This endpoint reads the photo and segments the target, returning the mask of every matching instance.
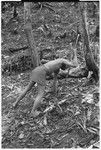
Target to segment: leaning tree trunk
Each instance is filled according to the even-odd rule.
[[[32,24],[31,15],[30,8],[31,10],[30,6],[30,2],[25,2],[24,5],[24,23],[25,27],[24,28],[28,43],[29,49],[30,49],[29,53],[30,53],[33,65],[33,69],[34,68],[39,65],[39,61],[38,52],[37,53],[35,43],[32,30]]]
[[[81,17],[81,21],[83,30],[83,34],[84,46],[84,51],[86,63],[87,67],[89,71],[93,71],[93,78],[96,80],[94,81],[98,81],[99,77],[99,70],[96,64],[91,50],[89,44],[89,39],[87,31],[88,31],[87,26],[87,16],[86,3],[84,3],[80,2],[79,4],[79,8]]]

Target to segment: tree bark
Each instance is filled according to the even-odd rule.
[[[33,65],[33,68],[37,67],[40,63],[38,55],[38,51],[37,53],[35,43],[32,30],[32,22],[31,17],[30,6],[30,2],[25,2],[24,5],[24,23],[25,27],[24,28],[27,39],[29,46],[30,52],[29,50],[30,53]]]
[[[92,77],[94,78],[96,82],[98,81],[99,77],[99,70],[96,64],[91,50],[89,44],[89,39],[88,34],[87,30],[88,32],[87,25],[87,16],[86,3],[79,2],[81,3],[79,3],[79,7],[81,18],[81,20],[83,32],[84,46],[84,51],[85,57],[86,65],[89,71],[93,71]]]

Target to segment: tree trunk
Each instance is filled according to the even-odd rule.
[[[24,23],[25,27],[24,28],[27,39],[29,46],[30,52],[29,50],[30,53],[33,65],[33,69],[34,68],[39,65],[40,61],[39,62],[38,51],[37,53],[35,43],[32,30],[32,22],[31,17],[30,6],[30,2],[25,2],[24,5]]]
[[[16,2],[14,5],[13,18],[17,17],[18,16],[17,9],[15,8],[17,8],[16,4],[17,6]]]
[[[89,39],[87,31],[88,31],[87,26],[87,16],[86,3],[84,3],[80,2],[79,4],[79,8],[81,17],[81,21],[83,30],[83,34],[84,46],[84,51],[86,64],[89,71],[93,71],[93,76],[92,77],[96,80],[94,81],[98,81],[99,77],[99,70],[96,64],[91,50],[89,44]]]

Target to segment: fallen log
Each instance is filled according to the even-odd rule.
[[[81,68],[73,68],[69,70],[69,73],[68,70],[64,71],[63,70],[58,74],[57,79],[71,78],[82,78],[87,77],[89,72],[87,68],[85,67]],[[49,76],[47,76],[46,79],[49,80],[53,79],[53,75]]]

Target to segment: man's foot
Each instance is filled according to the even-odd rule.
[[[30,114],[30,116],[34,118],[38,116],[40,113],[41,112],[36,110],[34,111],[32,110]]]

